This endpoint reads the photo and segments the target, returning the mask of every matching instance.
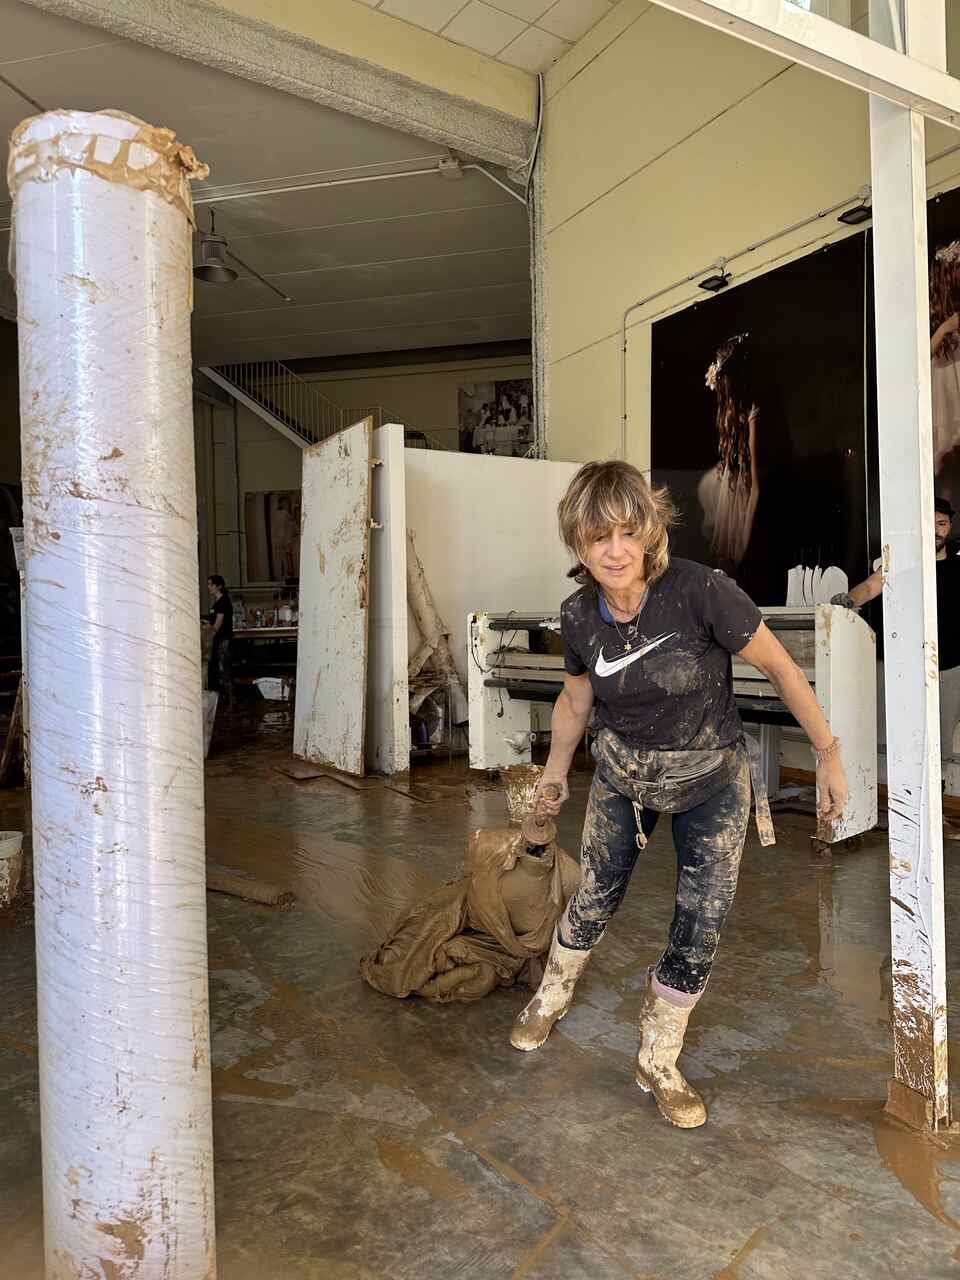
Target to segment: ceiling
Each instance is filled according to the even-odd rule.
[[[461,44],[531,72],[544,71],[569,49],[575,42],[615,7],[617,0],[492,0],[488,3],[483,0],[356,0],[361,3],[441,35],[455,43]]]
[[[213,198],[218,233],[227,237],[230,249],[293,300],[288,303],[242,269],[235,284],[195,283],[194,356],[197,364],[273,358],[285,360],[526,339],[530,333],[529,234],[525,207],[478,170],[452,181],[433,173],[335,187],[304,189],[310,183],[436,167],[446,154],[436,145],[49,14],[13,0],[0,0],[0,128],[6,136],[20,120],[41,108],[119,109],[172,129],[211,167],[209,180],[195,186],[198,221],[206,228]],[[11,309],[12,284],[4,272],[0,303]],[[0,231],[0,261],[6,262],[9,231]],[[0,226],[9,224],[9,202],[0,211]],[[265,194],[279,186],[293,188],[282,194]]]

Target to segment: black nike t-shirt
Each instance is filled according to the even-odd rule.
[[[588,673],[596,701],[596,720],[636,748],[669,750],[710,749],[732,745],[743,732],[733,693],[731,654],[740,651],[755,634],[762,620],[759,609],[725,573],[685,559],[672,559],[665,574],[651,585],[632,634],[631,625],[604,619],[599,593],[592,583],[570,596],[560,608],[566,672],[575,676]]]

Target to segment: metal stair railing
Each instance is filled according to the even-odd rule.
[[[287,436],[304,447],[318,443],[345,428],[368,417],[372,419],[375,429],[387,423],[404,423],[403,417],[381,406],[369,406],[355,409],[339,407],[281,362],[273,360],[227,364],[203,368],[203,372],[224,389],[234,394],[251,408],[257,410]],[[419,447],[443,449],[442,442],[426,433],[415,431],[410,433]]]
[[[214,372],[299,436],[308,445],[315,444],[341,430],[344,425],[344,412],[340,407],[322,395],[312,386],[279,361],[258,361],[216,366]]]

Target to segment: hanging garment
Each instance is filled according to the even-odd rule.
[[[374,953],[362,957],[359,970],[367,983],[382,993],[402,998],[414,994],[438,1002],[477,1000],[498,986],[510,986],[522,979],[535,988],[542,975],[542,959],[548,951],[556,921],[580,881],[580,866],[555,843],[545,847],[541,856],[528,855],[524,838],[517,827],[476,831],[469,840],[466,878],[443,885],[399,918],[388,937]]]

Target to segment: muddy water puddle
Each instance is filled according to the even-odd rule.
[[[326,918],[351,925],[366,938],[380,940],[401,910],[424,898],[437,886],[438,880],[419,867],[399,857],[278,824],[252,823],[212,816],[207,821],[207,849],[209,859],[291,890],[300,904]]]
[[[877,1153],[884,1167],[895,1176],[906,1191],[938,1222],[960,1231],[960,1222],[950,1215],[945,1208],[942,1190],[943,1183],[960,1182],[960,1135],[942,1133],[933,1135],[916,1132],[885,1113],[882,1103],[873,1100],[812,1098],[801,1103],[804,1109],[824,1115],[831,1115],[870,1125]]]

